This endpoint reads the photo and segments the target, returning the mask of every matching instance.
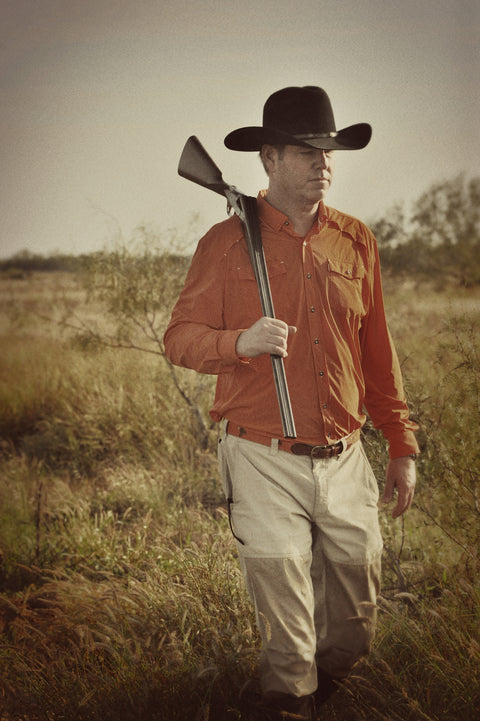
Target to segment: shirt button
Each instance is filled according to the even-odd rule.
[[[311,279],[312,275],[311,277],[311,273],[307,273],[307,279]]]
[[[288,226],[289,226],[289,221],[287,221],[289,220],[285,221],[285,225]]]
[[[324,372],[322,371],[320,371],[319,374],[320,376],[324,376]]]
[[[327,404],[323,404],[323,409],[326,409],[327,408]]]
[[[312,306],[310,309],[310,310],[312,313],[315,312],[315,308]]]
[[[319,339],[315,338],[314,341],[315,344],[319,344]]]

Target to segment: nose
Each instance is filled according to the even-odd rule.
[[[327,151],[318,149],[320,150],[316,150],[314,161],[315,166],[323,169],[327,167],[328,161]]]

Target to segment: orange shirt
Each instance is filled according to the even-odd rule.
[[[385,319],[377,246],[371,231],[357,219],[320,204],[318,221],[305,238],[295,233],[287,216],[272,207],[263,197],[262,191],[257,200],[264,249],[276,317],[297,328],[297,333],[289,338],[285,369],[298,441],[314,444],[331,444],[364,425],[366,408],[374,424],[389,442],[390,458],[419,452],[413,431],[418,428],[409,418],[399,365]],[[239,219],[234,216],[212,228],[199,242],[181,294],[174,308],[164,339],[166,354],[173,363],[205,373],[219,375],[211,417],[218,422],[224,416],[234,423],[261,434],[281,439],[283,434],[270,357],[263,355],[245,362],[236,355],[235,346],[239,334],[262,316],[259,297]]]

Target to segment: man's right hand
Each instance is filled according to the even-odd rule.
[[[287,325],[286,323],[280,320],[267,317],[263,317],[258,320],[248,329],[240,334],[237,340],[236,347],[237,356],[242,357],[253,358],[263,354],[271,354],[285,357],[288,355],[287,348],[288,337],[296,332],[296,327]]]

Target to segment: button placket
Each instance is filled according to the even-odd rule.
[[[304,276],[305,280],[305,302],[308,313],[309,327],[310,333],[313,340],[313,358],[316,371],[316,391],[319,409],[326,427],[327,421],[325,412],[328,407],[329,391],[328,376],[326,370],[326,360],[324,348],[322,341],[322,319],[321,306],[319,306],[319,295],[315,291],[315,286],[312,282],[314,275],[313,266],[314,260],[311,246],[308,242],[304,242],[303,247]]]

